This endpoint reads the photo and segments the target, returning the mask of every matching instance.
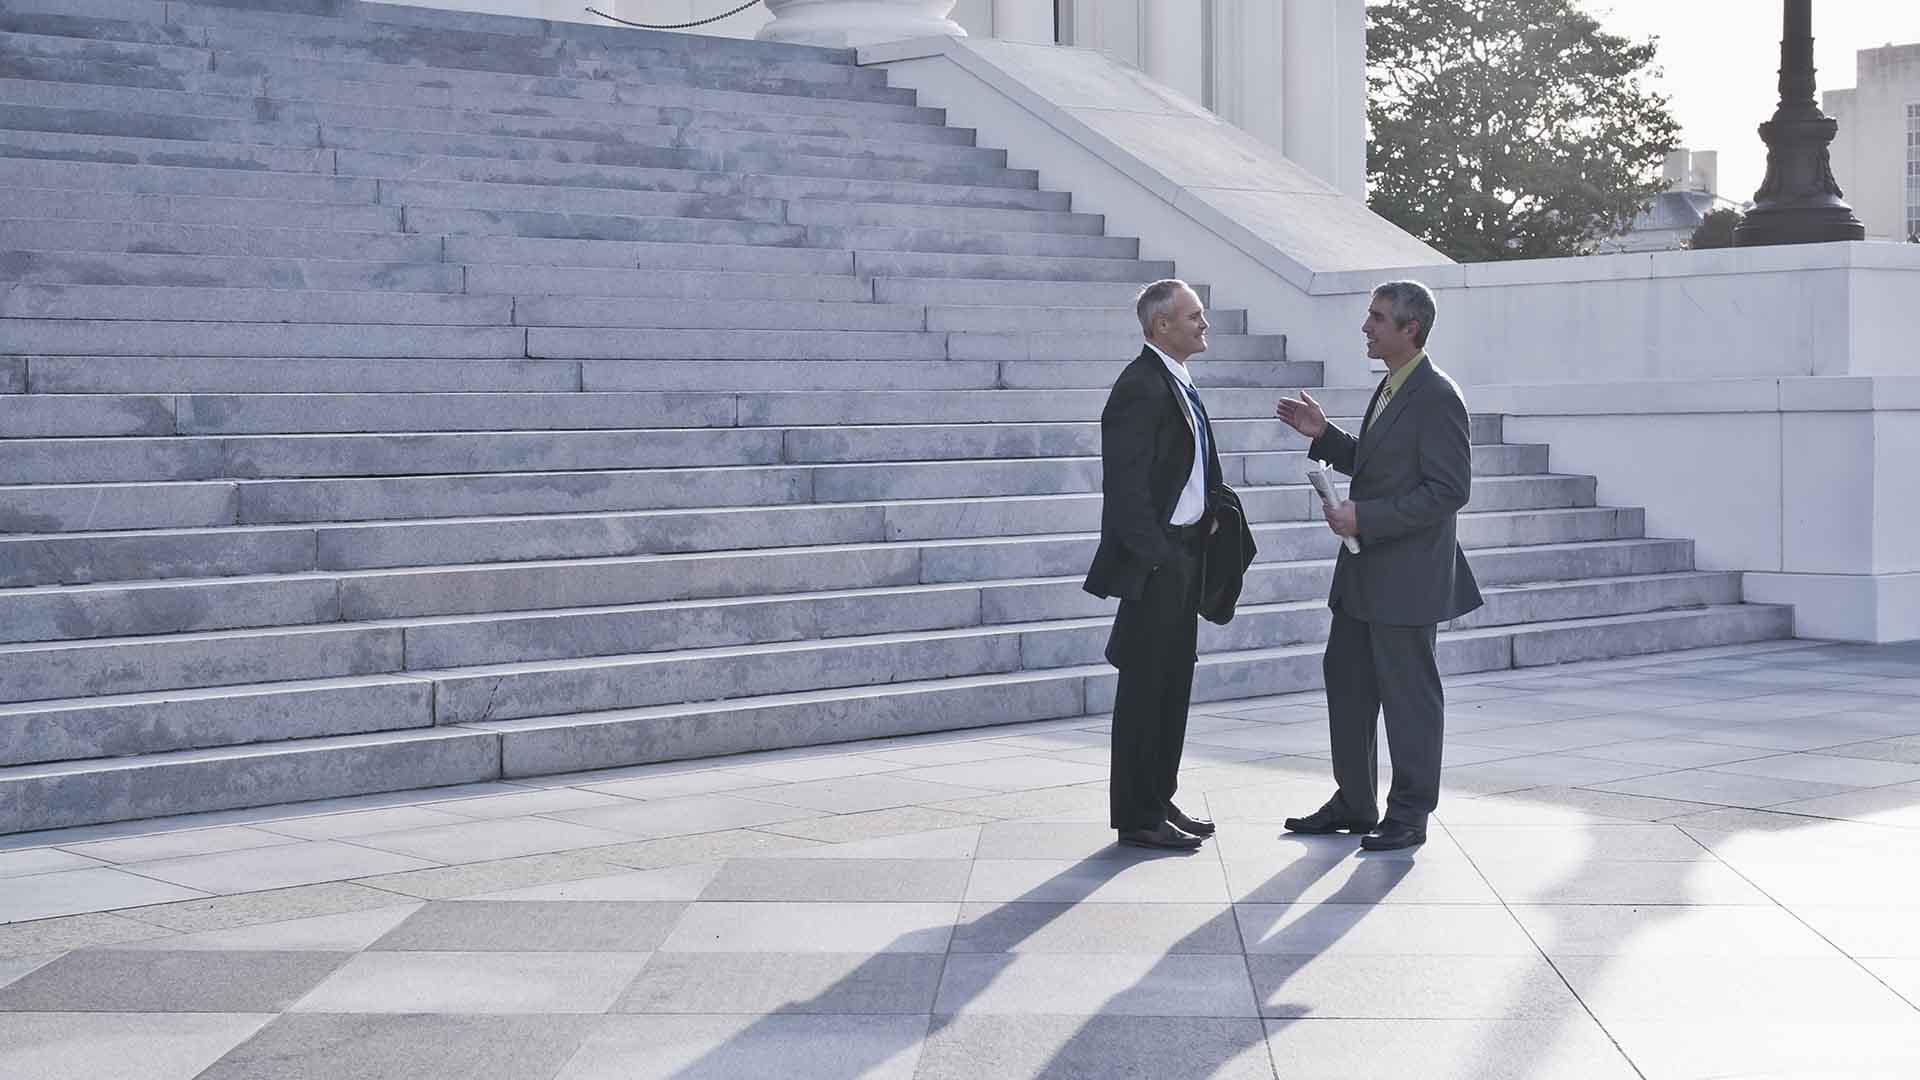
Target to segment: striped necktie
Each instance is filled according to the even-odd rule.
[[[1195,388],[1182,381],[1177,380],[1192,407],[1195,420],[1196,444],[1196,453],[1198,460],[1202,462],[1203,474],[1209,457],[1210,441],[1210,419]]]

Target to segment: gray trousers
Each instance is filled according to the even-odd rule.
[[[1435,657],[1436,626],[1402,627],[1366,622],[1335,612],[1324,659],[1333,769],[1339,790],[1336,798],[1349,816],[1371,821],[1377,817],[1377,734],[1383,709],[1393,776],[1384,816],[1421,828],[1437,805],[1442,761],[1444,695]]]

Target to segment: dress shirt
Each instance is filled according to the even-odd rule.
[[[1370,425],[1377,415],[1384,410],[1419,365],[1428,358],[1422,349],[1415,357],[1397,371],[1389,374],[1385,381],[1385,387],[1364,421],[1363,428]]]
[[[1187,394],[1199,397],[1186,367],[1174,360],[1149,341],[1148,346],[1160,357],[1168,371],[1185,392],[1176,394],[1194,437],[1195,452],[1192,470],[1172,513],[1169,524],[1179,526],[1194,524],[1203,516],[1206,505],[1206,464],[1204,451],[1211,436],[1201,434],[1202,419],[1198,416]]]

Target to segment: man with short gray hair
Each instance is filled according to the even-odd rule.
[[[1100,542],[1083,587],[1091,594],[1121,599],[1105,654],[1119,672],[1112,726],[1110,821],[1122,845],[1193,850],[1215,831],[1211,822],[1189,817],[1173,804],[1196,659],[1197,621],[1202,589],[1202,546],[1214,523],[1207,501],[1222,476],[1211,425],[1188,368],[1189,359],[1207,349],[1205,309],[1196,292],[1182,281],[1170,279],[1151,283],[1139,293],[1135,308],[1147,342],[1116,380],[1101,417],[1103,496]]]
[[[1362,848],[1389,851],[1424,843],[1428,816],[1437,806],[1442,754],[1444,696],[1435,653],[1438,625],[1477,609],[1483,601],[1456,537],[1456,516],[1470,497],[1471,455],[1468,413],[1459,387],[1429,360],[1424,348],[1437,312],[1433,294],[1419,282],[1394,281],[1375,288],[1362,329],[1370,357],[1384,361],[1389,372],[1376,389],[1357,437],[1333,425],[1310,394],[1278,402],[1277,416],[1312,441],[1309,455],[1352,477],[1347,500],[1324,511],[1330,527],[1340,537],[1358,539],[1358,551],[1339,549],[1330,596],[1333,621],[1323,661],[1336,794],[1317,812],[1284,822],[1288,830],[1308,834],[1363,833]],[[1384,819],[1377,816],[1377,730],[1383,709],[1393,773]]]

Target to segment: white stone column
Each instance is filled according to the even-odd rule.
[[[1052,0],[992,0],[992,35],[995,39],[1027,43],[1051,44],[1055,42],[1054,8]]]
[[[1366,29],[1364,0],[1285,0],[1283,49],[1281,60],[1284,82],[1283,153],[1345,194],[1364,199],[1366,191]]]
[[[966,31],[948,17],[957,0],[764,0],[775,19],[757,34],[761,40],[845,48],[929,36],[966,36]]]
[[[1201,16],[1202,6],[1190,0],[1146,0],[1141,35],[1142,67],[1150,77],[1184,94],[1197,104],[1204,102],[1204,25]]]

